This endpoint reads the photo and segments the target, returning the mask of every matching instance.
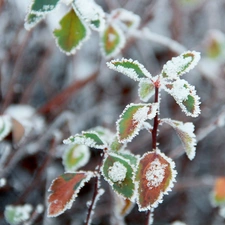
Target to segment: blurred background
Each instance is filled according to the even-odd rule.
[[[101,53],[99,45],[99,36],[97,32],[92,32],[90,39],[73,56],[68,56],[61,52],[56,45],[52,32],[58,25],[59,21],[68,10],[68,6],[62,3],[56,10],[52,12],[39,24],[29,31],[24,28],[24,22],[30,1],[0,0],[0,106],[1,114],[9,114],[14,116],[21,124],[14,124],[14,130],[0,145],[0,224],[7,224],[4,218],[4,210],[7,205],[20,205],[28,203],[35,207],[40,204],[44,206],[44,211],[38,215],[32,223],[48,225],[69,224],[79,225],[84,223],[87,211],[86,202],[91,199],[93,188],[92,180],[83,188],[72,208],[57,218],[46,218],[46,206],[47,192],[52,180],[64,172],[62,161],[62,153],[64,149],[62,140],[72,135],[96,126],[103,126],[115,132],[115,123],[126,105],[132,102],[140,102],[137,92],[138,86],[136,82],[107,68],[106,61]],[[163,92],[160,118],[168,117],[186,122],[194,122],[198,141],[196,158],[190,162],[182,150],[180,141],[171,128],[165,125],[160,128],[159,141],[159,148],[174,159],[178,173],[177,182],[173,190],[164,200],[155,211],[155,220],[154,225],[168,225],[177,220],[183,221],[188,225],[225,225],[225,216],[220,216],[218,207],[213,207],[210,201],[210,197],[216,177],[225,176],[225,131],[224,127],[225,109],[225,0],[219,0],[113,0],[95,0],[108,13],[117,8],[123,8],[131,11],[141,17],[140,29],[147,26],[151,32],[178,42],[187,49],[201,52],[201,60],[197,67],[183,77],[196,87],[197,93],[201,98],[201,115],[197,118],[187,118],[172,98]],[[178,54],[170,49],[170,44],[166,46],[157,41],[134,37],[130,37],[122,51],[116,58],[122,57],[135,59],[144,65],[153,76],[160,73],[165,62]],[[93,219],[93,224],[100,225],[110,224],[112,216],[112,202],[113,194],[107,184],[102,180],[102,186],[107,190],[97,205]],[[130,150],[136,154],[142,154],[150,149],[151,143],[151,136],[146,132],[142,131],[129,146]],[[125,225],[144,225],[145,213],[139,213],[136,205],[125,219]],[[83,169],[94,169],[98,162],[100,151],[92,150],[90,162]],[[122,223],[114,222],[114,225]]]

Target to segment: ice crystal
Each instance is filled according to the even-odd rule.
[[[190,92],[189,93],[189,89],[185,88],[186,85],[188,85],[187,81],[186,81],[182,79],[178,79],[174,82],[173,83],[173,87],[171,91],[171,93],[177,100],[181,102],[187,99]]]
[[[119,182],[123,181],[126,177],[127,169],[124,165],[119,162],[115,162],[114,161],[113,166],[109,167],[109,171],[108,174],[110,178],[113,182]]]
[[[147,185],[151,190],[154,187],[158,187],[160,185],[164,178],[165,174],[165,167],[166,169],[167,165],[162,165],[157,157],[153,162],[151,162],[149,167],[146,173],[146,178],[149,182],[148,181]]]
[[[137,112],[133,115],[133,119],[135,122],[142,123],[146,120],[148,114],[149,108],[149,106],[147,105],[137,110]]]

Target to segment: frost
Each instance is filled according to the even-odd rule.
[[[74,2],[74,6],[76,10],[84,21],[86,21],[91,27],[92,28],[96,30],[103,30],[105,26],[105,18],[104,20],[105,14],[102,8],[97,4],[96,4],[94,0],[77,0]]]
[[[145,175],[147,180],[150,182],[146,183],[150,190],[151,189],[154,187],[158,187],[160,185],[164,178],[165,174],[165,168],[168,166],[166,165],[161,164],[158,158],[157,158],[152,162],[151,162],[148,169],[147,170]]]
[[[133,115],[133,119],[135,122],[142,123],[146,120],[148,114],[149,108],[148,106],[145,106],[137,110],[137,112]]]
[[[178,79],[174,82],[173,83],[173,87],[171,91],[171,94],[180,102],[181,102],[187,99],[189,94],[189,89],[185,88],[185,85],[188,85],[188,82],[182,79]]]
[[[219,210],[219,215],[224,218],[225,218],[225,205],[224,207],[220,207]]]
[[[147,71],[145,67],[136,60],[122,58],[121,60],[117,59],[118,60],[112,60],[109,62],[107,62],[107,65],[109,68],[121,73],[122,73],[127,76],[136,81],[140,81],[144,78],[146,78],[146,77],[151,79],[152,78],[151,74]]]
[[[141,80],[139,83],[139,87],[138,92],[139,96],[142,101],[146,102],[153,96],[155,89],[154,83],[151,80],[147,79],[145,80]]]
[[[175,130],[181,141],[187,155],[190,160],[191,160],[195,157],[196,151],[196,136],[194,133],[194,127],[193,123],[190,122],[184,123],[183,122],[169,119],[162,119],[161,121],[166,123],[173,127]]]
[[[124,165],[119,162],[114,162],[113,166],[109,167],[109,170],[108,174],[110,178],[113,182],[119,182],[123,181],[126,177],[127,169]]]
[[[40,214],[44,211],[44,206],[42,204],[38,204],[36,208],[36,212]]]
[[[180,221],[175,221],[170,225],[186,225],[186,224]]]
[[[200,59],[200,53],[198,52],[192,51],[188,51],[177,57],[174,57],[164,65],[162,73],[163,76],[169,79],[176,79],[180,76],[188,72],[196,66]]]
[[[0,188],[5,186],[7,182],[5,178],[0,178]]]
[[[21,223],[29,219],[33,208],[32,207],[31,205],[27,204],[19,206],[14,206],[10,205],[6,206],[4,214],[5,216],[6,221],[12,225],[16,225]]]
[[[7,115],[4,115],[0,116],[0,141],[4,139],[11,131],[12,127],[11,117]]]
[[[74,1],[72,0],[61,0],[61,2],[67,5],[69,5]]]

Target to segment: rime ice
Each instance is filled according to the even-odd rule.
[[[167,165],[162,165],[157,157],[153,162],[151,162],[149,167],[147,171],[145,176],[148,181],[147,185],[151,190],[154,187],[158,187],[163,180],[165,175],[165,167],[166,169]]]
[[[116,182],[123,181],[126,177],[127,170],[125,166],[119,162],[114,162],[113,166],[109,168],[109,170],[108,174],[110,178],[113,182]]]

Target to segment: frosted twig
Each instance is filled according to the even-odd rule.
[[[186,47],[185,47],[179,43],[167,37],[151,32],[148,28],[145,28],[141,30],[134,30],[131,34],[130,32],[130,36],[140,39],[145,39],[159,44],[164,46],[168,48],[172,51],[178,54],[180,54],[186,51],[187,51]]]

